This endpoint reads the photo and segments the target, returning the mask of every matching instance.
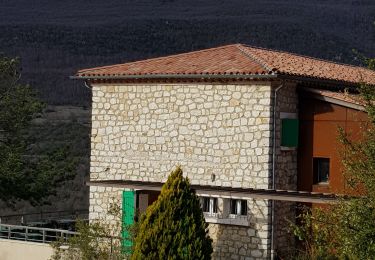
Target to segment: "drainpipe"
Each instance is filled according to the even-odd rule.
[[[273,137],[272,135],[273,140],[272,165],[272,190],[276,189],[275,180],[276,160],[276,119],[277,99],[277,95],[278,91],[284,87],[283,83],[281,83],[281,85],[277,87],[274,91],[273,113]],[[274,246],[274,225],[275,211],[274,200],[271,200],[271,259],[275,259]]]
[[[87,80],[84,81],[84,86],[90,90],[92,90],[92,88],[87,82]]]

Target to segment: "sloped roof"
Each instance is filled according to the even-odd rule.
[[[325,80],[343,82],[354,84],[364,83],[375,85],[375,72],[362,67],[347,65],[286,52],[253,47],[241,44],[234,44],[220,47],[157,58],[109,66],[99,67],[79,70],[74,77],[76,78],[95,79],[103,79],[140,78],[147,76],[147,78],[180,78],[185,78],[189,76],[215,78],[215,76],[222,76],[229,75],[234,78],[237,76],[254,76],[273,77],[282,75]]]
[[[327,90],[316,90],[316,93],[321,95],[322,96],[339,100],[345,102],[357,105],[361,105],[362,106],[366,105],[364,100],[362,99],[360,95],[353,94],[340,92],[335,92]],[[312,89],[313,92],[316,89]]]
[[[326,101],[343,106],[353,108],[357,110],[360,110],[364,111],[365,110],[366,102],[359,94],[354,94],[347,92],[335,92],[323,89],[305,88],[307,87],[299,89],[306,93],[309,93],[309,96],[322,100]]]

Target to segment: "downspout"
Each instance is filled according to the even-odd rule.
[[[87,85],[87,80],[84,80],[84,86],[89,89],[92,90],[92,88],[88,83]]]
[[[273,113],[273,133],[272,140],[273,138],[272,159],[272,189],[275,190],[276,188],[275,182],[276,158],[276,118],[277,98],[277,94],[280,89],[284,87],[283,83],[281,83],[281,85],[277,87],[274,91]],[[274,200],[271,200],[271,253],[271,259],[275,259],[274,244],[274,226],[275,211]]]

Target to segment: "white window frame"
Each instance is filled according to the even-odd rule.
[[[230,199],[229,204],[229,218],[247,217],[248,209],[248,205],[247,200],[237,199]],[[246,203],[246,212],[242,212],[242,202],[245,201]],[[235,203],[235,213],[232,213],[232,203]]]
[[[211,212],[213,212],[214,206],[214,200],[217,199],[217,213],[203,212],[206,222],[209,223],[240,226],[244,226],[248,227],[250,224],[248,216],[250,210],[249,207],[249,201],[246,199],[240,198],[222,197],[209,194],[198,194],[201,205],[202,211],[203,211],[204,202],[204,198],[210,199],[210,203],[209,207]],[[242,215],[230,214],[230,201],[233,200],[246,201],[246,207],[247,215]]]
[[[201,197],[201,204],[202,210],[205,215],[212,216],[217,216],[218,214],[218,198],[214,197],[209,197],[203,196],[205,197]],[[208,199],[209,201],[209,211],[204,211],[204,205],[205,199]],[[216,201],[216,212],[214,212],[215,210],[215,199]]]

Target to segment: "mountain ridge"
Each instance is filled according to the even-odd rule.
[[[1,0],[0,5],[0,51],[10,56],[19,56],[23,61],[23,80],[37,89],[44,100],[51,104],[90,105],[90,94],[81,82],[68,80],[69,76],[79,69],[121,63],[202,49],[240,42],[254,46],[286,51],[333,61],[358,65],[362,64],[352,49],[366,56],[372,56],[375,51],[375,33],[373,22],[375,15],[375,2],[368,1],[331,0],[327,1],[287,0],[281,2],[273,0],[261,1],[233,0],[235,1],[192,0],[188,2],[179,0],[107,1],[91,0],[93,1],[79,0],[51,1]]]

